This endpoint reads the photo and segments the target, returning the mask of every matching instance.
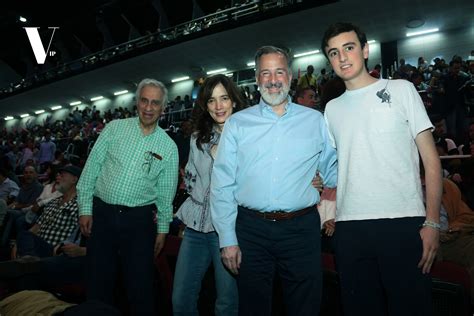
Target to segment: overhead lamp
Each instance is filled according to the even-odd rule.
[[[372,44],[376,42],[375,40],[371,40],[367,41],[368,44]]]
[[[177,78],[171,80],[172,83],[174,83],[190,79],[190,77],[189,76],[186,76]]]
[[[226,73],[225,76],[229,77],[233,77],[233,73],[231,71],[230,73]]]
[[[21,16],[19,17],[19,21],[22,21],[20,22],[26,23],[27,21],[27,19]]]
[[[124,90],[120,91],[114,92],[114,96],[116,96],[128,93],[128,90]]]
[[[39,114],[41,114],[45,112],[44,110],[40,110],[33,112],[38,115]]]
[[[255,62],[248,62],[247,65],[249,67],[254,67],[256,65]]]
[[[207,72],[206,74],[209,75],[218,73],[227,71],[227,68],[223,68],[219,69],[213,70]]]
[[[432,29],[431,29],[415,32],[406,33],[406,36],[409,37],[420,35],[432,33],[440,31],[439,30],[438,28],[434,28]]]
[[[75,102],[71,102],[70,105],[71,106],[79,105],[83,102],[79,101],[73,101]]]
[[[27,113],[23,114],[21,114],[20,117],[22,118],[29,117],[29,114]]]
[[[424,25],[425,23],[424,19],[420,18],[413,18],[408,21],[406,25],[407,28],[412,28],[412,29],[420,27]]]
[[[51,110],[54,110],[52,111],[60,109],[63,107],[60,105],[56,106],[51,107]]]
[[[5,121],[12,120],[15,118],[11,116],[8,116],[4,118]]]
[[[319,50],[313,50],[315,51],[310,51],[302,53],[296,54],[295,53],[294,58],[310,55],[319,53],[321,51]]]
[[[94,97],[90,99],[92,102],[100,100],[104,98],[103,96],[96,96],[98,97]]]

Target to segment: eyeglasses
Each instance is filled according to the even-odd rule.
[[[159,155],[150,151],[146,151],[144,154],[144,157],[145,161],[142,166],[143,171],[148,174],[149,174],[151,167],[151,165],[154,159],[162,160],[162,157]]]

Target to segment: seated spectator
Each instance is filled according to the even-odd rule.
[[[8,178],[8,174],[7,170],[2,168],[1,170],[0,168],[0,199],[4,201],[8,204],[9,204],[18,196],[19,192],[19,188],[18,186],[15,182]]]
[[[307,88],[298,89],[295,94],[294,98],[294,102],[301,105],[312,108],[316,108],[316,101],[317,95],[315,90],[314,89],[310,87],[305,87]]]
[[[455,155],[459,154],[459,152],[455,143],[452,139],[445,137],[447,136],[445,127],[446,123],[444,118],[440,116],[436,116],[431,119],[435,128],[434,127],[433,136],[435,143],[436,144],[442,142],[443,140],[446,142],[447,146],[447,150],[446,154],[451,155]]]
[[[6,169],[0,167],[0,225],[1,227],[4,223],[5,216],[8,208],[7,205],[9,204],[16,198],[19,193],[19,187],[15,182],[8,178],[8,173]]]
[[[459,152],[465,155],[472,155],[473,153],[472,149],[471,151],[471,146],[474,145],[474,122],[471,122],[469,125],[468,136],[469,139],[463,144],[459,146]]]
[[[64,194],[62,196],[50,201],[45,207],[43,212],[30,230],[20,233],[17,240],[17,249],[20,257],[27,255],[42,257],[52,256],[56,247],[66,240],[78,227],[78,208],[76,192],[76,185],[82,170],[78,167],[70,165],[61,169],[58,178],[57,190]]]
[[[438,259],[441,260],[451,261],[465,267],[471,275],[471,302],[474,303],[474,212],[461,200],[461,193],[457,185],[448,179],[443,179],[443,190],[442,203],[440,213],[441,232],[440,237],[440,246],[438,252]]]
[[[12,203],[8,205],[8,212],[11,216],[10,220],[14,222],[17,229],[17,233],[25,224],[25,215],[26,213],[40,195],[43,190],[43,186],[38,182],[36,170],[32,166],[28,166],[24,168],[23,177],[23,184],[20,190],[18,195]]]
[[[380,64],[376,64],[373,69],[369,72],[370,75],[375,78],[380,79],[381,67],[381,65]]]
[[[44,206],[54,199],[63,196],[61,192],[57,190],[57,171],[56,167],[50,163],[47,164],[46,174],[48,181],[44,185],[43,190],[40,195],[33,204],[33,205],[29,207],[27,212],[25,216],[26,223],[30,226],[34,224],[41,211],[43,210]]]

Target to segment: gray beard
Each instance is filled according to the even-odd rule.
[[[287,86],[283,85],[280,92],[275,94],[272,94],[268,93],[266,88],[260,85],[261,95],[263,99],[268,105],[272,106],[276,106],[282,104],[288,97],[289,90],[289,86]]]

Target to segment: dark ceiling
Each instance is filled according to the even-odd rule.
[[[52,31],[47,27],[56,26],[60,27],[60,32],[56,33],[51,49],[58,53],[52,58],[48,58],[47,63],[43,67],[51,67],[58,63],[68,62],[108,47],[123,43],[135,38],[156,32],[160,28],[164,28],[188,21],[197,16],[214,12],[219,8],[224,8],[230,5],[231,0],[220,0],[216,1],[196,0],[197,7],[193,12],[193,0],[68,0],[64,1],[56,0],[38,1],[28,0],[0,1],[0,37],[5,44],[0,51],[0,60],[7,64],[19,77],[25,77],[38,70],[32,50],[24,48],[29,48],[29,43],[23,27],[33,26],[39,28],[41,38],[46,39],[51,37]],[[20,16],[27,19],[26,23],[18,21]]]
[[[118,90],[127,87],[145,77],[153,77],[170,84],[171,79],[183,75],[193,76],[198,71],[214,69],[225,66],[230,70],[240,69],[250,60],[258,47],[265,44],[274,44],[289,47],[296,51],[306,51],[318,48],[322,31],[328,24],[338,21],[351,21],[362,26],[370,38],[385,42],[404,38],[407,31],[406,22],[415,18],[422,18],[425,22],[424,28],[439,27],[441,31],[469,28],[474,35],[474,0],[452,0],[448,2],[444,0],[407,0],[387,1],[365,0],[343,0],[327,5],[258,22],[181,43],[110,65],[0,100],[0,117],[34,111],[55,104],[65,104],[77,98],[87,99],[95,95]],[[88,10],[77,8],[83,6],[91,10],[122,3],[122,1],[91,5],[84,1],[72,1],[69,11],[73,13],[60,26],[71,24],[71,30],[87,26],[79,18],[78,26],[73,27],[77,10],[86,16]],[[29,44],[21,43],[17,36],[9,37],[17,46],[2,47],[0,51],[0,59],[4,61],[6,56],[14,60],[16,56],[31,54]],[[161,28],[168,17],[160,11],[169,4],[163,1],[151,4],[159,16]],[[117,37],[132,33],[137,33],[140,27],[126,22],[129,28],[118,33]],[[25,1],[23,5],[31,11],[40,10],[37,5],[27,5]],[[95,32],[86,33],[89,42],[94,43]],[[3,17],[11,13],[0,9],[1,14],[0,23],[4,23]],[[118,22],[109,24],[108,29],[120,28]],[[142,4],[148,0],[133,1],[132,6]],[[170,0],[175,6],[186,2]],[[102,37],[109,38],[105,31],[101,30]],[[44,18],[45,26],[51,25],[49,20]],[[146,19],[138,13],[138,20]],[[73,48],[71,55],[78,52]],[[0,64],[0,78],[3,72]],[[133,18],[122,19],[129,21]],[[85,49],[81,43],[81,50]],[[64,55],[69,54],[66,49]]]

